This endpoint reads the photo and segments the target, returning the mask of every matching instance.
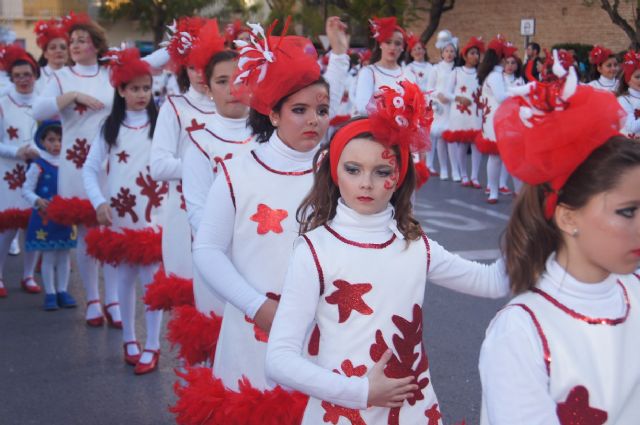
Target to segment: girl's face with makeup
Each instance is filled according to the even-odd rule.
[[[97,63],[97,56],[98,52],[93,43],[90,33],[82,29],[78,29],[71,32],[69,47],[71,59],[76,63],[83,65],[89,65]]]

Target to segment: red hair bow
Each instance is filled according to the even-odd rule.
[[[112,86],[117,88],[124,84],[128,83],[135,78],[144,75],[151,75],[151,68],[148,62],[144,61],[140,58],[140,54],[138,48],[129,48],[122,50],[110,49],[102,59],[106,61],[109,68],[109,72],[110,82]]]
[[[492,39],[488,45],[488,49],[494,50],[499,58],[506,58],[514,55],[517,50],[518,49],[509,42],[501,35],[497,35],[494,39]]]
[[[407,48],[408,51],[410,52],[416,44],[420,43],[422,41],[416,36],[410,32],[408,32],[406,36]]]
[[[49,20],[41,20],[37,22],[34,27],[34,32],[36,36],[36,44],[43,50],[45,50],[50,41],[56,38],[62,38],[68,41],[68,34],[60,19],[51,19]]]
[[[624,59],[622,66],[625,80],[628,84],[635,70],[640,69],[640,53],[634,50],[630,50],[625,54]]]
[[[608,58],[612,56],[613,54],[611,50],[599,45],[595,45],[589,54],[589,61],[593,64],[597,66],[605,62]]]

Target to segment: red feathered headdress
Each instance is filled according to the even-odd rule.
[[[406,39],[406,35],[405,31],[401,27],[397,25],[397,17],[374,18],[369,20],[370,26],[370,30],[374,39],[379,43],[381,43],[391,38],[394,32],[397,31],[401,32],[403,36],[403,39]]]
[[[38,68],[38,66],[33,58],[18,44],[8,44],[0,47],[0,68],[8,72],[13,64],[18,61],[21,60],[25,61],[31,65],[35,72]]]
[[[335,184],[338,184],[337,166],[343,150],[350,140],[363,133],[371,133],[377,141],[389,147],[399,146],[401,159],[398,181],[399,187],[406,176],[411,157],[409,153],[427,150],[430,148],[429,130],[434,116],[425,101],[424,95],[416,84],[403,80],[398,91],[386,86],[381,87],[380,91],[376,92],[367,108],[369,118],[354,121],[337,130],[331,142],[329,152],[332,178]]]
[[[109,68],[110,83],[114,87],[118,87],[129,82],[135,78],[144,75],[151,75],[151,68],[148,62],[141,60],[139,52],[137,48],[129,48],[122,50],[109,50],[102,59],[106,61]]]
[[[630,50],[625,54],[622,66],[623,71],[625,80],[627,83],[630,81],[631,77],[635,70],[640,69],[640,53],[634,50]]]
[[[595,45],[592,49],[589,54],[589,62],[597,66],[605,62],[607,59],[613,55],[613,53],[611,50],[599,45]]]
[[[471,49],[472,48],[477,48],[480,54],[484,53],[485,51],[485,46],[484,42],[481,37],[475,37],[475,36],[470,39],[466,45],[462,48],[461,52],[463,57],[466,55],[467,51]]]
[[[189,55],[188,63],[197,69],[203,72],[210,59],[216,54],[224,50],[225,50],[225,38],[220,34],[217,20],[213,19],[208,21],[200,30],[197,37],[193,42]]]
[[[234,41],[239,49],[238,69],[235,74],[232,89],[235,96],[244,103],[264,115],[268,115],[279,100],[307,86],[320,78],[320,67],[317,61],[317,52],[309,39],[297,36],[271,36],[271,32],[277,23],[277,19],[265,33],[260,24],[248,24],[252,30],[250,42],[239,40]],[[282,34],[286,34],[290,19],[288,19]]]
[[[85,24],[94,24],[90,17],[85,13],[76,14],[76,13],[72,11],[66,16],[62,17],[62,24],[68,34],[69,34],[76,25]]]
[[[251,29],[243,25],[242,21],[240,19],[236,19],[231,23],[227,24],[225,27],[225,35],[226,41],[230,44],[234,42],[238,38],[240,34],[245,33],[251,33]]]
[[[48,20],[41,20],[37,22],[34,27],[34,32],[36,36],[36,44],[44,51],[51,40],[58,38],[61,38],[68,41],[68,35],[67,30],[60,19],[52,19]]]
[[[551,82],[534,82],[522,87],[520,96],[510,97],[501,104],[494,119],[497,142],[501,157],[510,173],[528,184],[535,185],[546,183],[550,186],[545,205],[545,217],[550,220],[556,207],[559,192],[571,175],[588,156],[611,137],[619,133],[625,114],[613,94],[583,85],[578,86],[577,76],[573,67],[565,72],[554,50],[555,61],[553,69],[557,79]]]
[[[417,36],[410,32],[408,32],[406,36],[407,48],[408,51],[410,52],[416,44],[420,43],[422,41]]]
[[[165,46],[170,57],[170,68],[176,74],[180,69],[189,65],[190,52],[201,29],[206,23],[206,19],[198,17],[185,17],[173,22],[168,28],[167,35],[169,39],[161,43],[161,46]]]
[[[514,55],[517,50],[518,49],[509,42],[501,35],[498,35],[488,43],[487,49],[494,50],[499,58],[506,58]]]

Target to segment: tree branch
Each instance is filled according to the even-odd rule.
[[[632,26],[620,15],[618,10],[619,6],[619,0],[614,0],[613,6],[609,0],[601,0],[601,8],[606,11],[613,23],[621,28],[626,34],[633,44],[638,43],[636,32]]]

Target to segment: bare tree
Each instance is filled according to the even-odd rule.
[[[420,38],[423,43],[427,43],[436,31],[439,25],[442,14],[443,14],[453,9],[455,5],[455,0],[430,0],[427,2],[431,5],[428,7],[429,17],[426,29],[421,33]]]
[[[640,0],[634,1],[635,5],[633,9],[632,21],[630,22],[622,17],[619,10],[620,0],[600,0],[600,7],[607,12],[612,22],[623,30],[629,39],[632,48],[637,49],[640,47]],[[593,4],[593,0],[585,2],[588,4]],[[629,0],[626,1],[628,4]]]

